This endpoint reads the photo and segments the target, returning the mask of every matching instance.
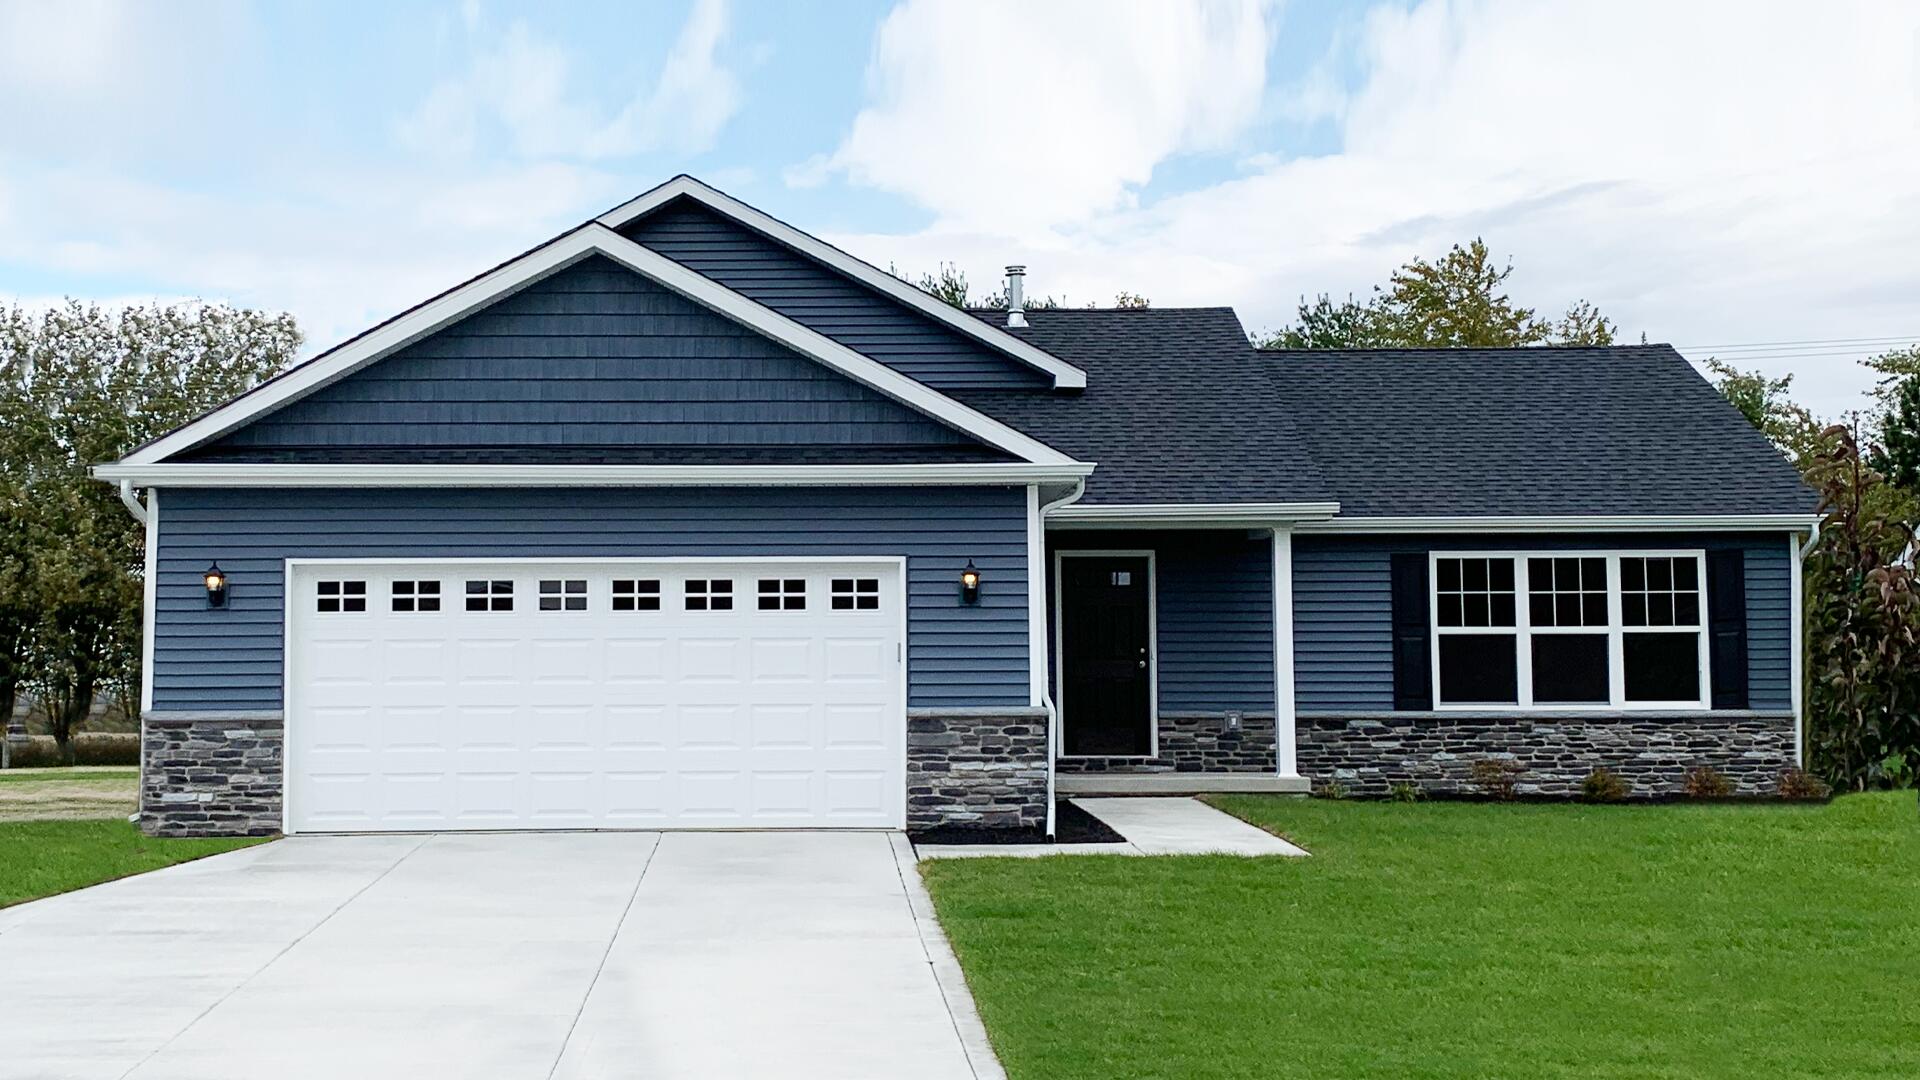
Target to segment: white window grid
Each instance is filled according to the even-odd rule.
[[[807,582],[805,578],[786,577],[782,578],[758,578],[757,609],[764,611],[804,611],[807,605]]]
[[[414,580],[395,580],[390,583],[390,608],[393,612],[408,613],[425,613],[438,612],[441,608],[441,581],[432,579]]]
[[[546,611],[582,612],[588,610],[588,582],[584,579],[540,579],[538,586],[538,610]]]
[[[1671,711],[1708,709],[1711,680],[1708,596],[1704,550],[1670,550],[1648,549],[1583,551],[1520,550],[1506,551],[1430,551],[1429,556],[1429,582],[1430,676],[1435,711]],[[1534,701],[1531,663],[1531,639],[1535,634],[1597,634],[1603,632],[1608,638],[1609,696],[1608,702],[1571,703]],[[1513,635],[1516,658],[1517,703],[1446,703],[1442,698],[1439,637],[1450,634]],[[1530,616],[1530,559],[1601,559],[1606,562],[1607,626],[1535,626]],[[1440,612],[1439,563],[1445,559],[1513,560],[1514,569],[1515,613],[1514,626],[1441,626]],[[1625,686],[1624,638],[1627,633],[1695,633],[1698,643],[1698,695],[1696,699],[1668,701],[1627,701]],[[1623,617],[1621,560],[1626,559],[1688,560],[1695,566],[1695,586],[1699,596],[1697,618],[1692,625],[1654,626],[1625,626]]]

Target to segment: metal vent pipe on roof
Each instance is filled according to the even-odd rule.
[[[1024,313],[1024,279],[1027,268],[1023,265],[1007,265],[1006,270],[1007,283],[1006,296],[1008,307],[1007,326],[1015,328],[1028,326]]]

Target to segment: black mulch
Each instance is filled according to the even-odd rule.
[[[1056,835],[1049,839],[1042,827],[1006,828],[955,825],[908,831],[908,837],[915,845],[975,845],[1124,843],[1124,837],[1092,815],[1065,800],[1055,802]]]

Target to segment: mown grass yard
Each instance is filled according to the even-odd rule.
[[[137,802],[138,770],[122,768],[11,769],[0,773],[0,908],[260,842],[256,839],[159,839],[147,837],[125,819]]]
[[[56,768],[11,769],[0,772],[0,823],[12,821],[91,819],[128,816],[137,809],[138,769],[121,767],[70,767]]]
[[[1216,805],[1297,841],[1315,854],[1310,859],[1059,857],[1040,860],[945,860],[922,864],[943,925],[953,940],[996,1046],[1013,1077],[1604,1078],[1920,1077],[1920,810],[1908,792],[1843,797],[1830,805],[1701,805],[1625,806],[1328,802],[1252,796],[1216,798]]]

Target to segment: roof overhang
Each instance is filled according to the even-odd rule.
[[[1083,529],[1152,527],[1157,528],[1228,528],[1303,527],[1307,524],[1326,521],[1338,512],[1338,502],[1179,504],[1069,504],[1048,512],[1045,520],[1050,528]]]
[[[563,487],[1001,485],[1019,486],[1079,480],[1092,472],[1093,464],[967,463],[852,465],[469,465],[215,463],[171,463],[137,464],[125,462],[94,467],[93,476],[105,482],[127,482],[140,487]]]
[[[616,233],[602,224],[589,222],[369,332],[292,369],[186,425],[129,453],[119,465],[154,465],[175,454],[221,436],[274,409],[336,381],[438,331],[496,301],[593,255],[603,255],[694,302],[819,362],[915,410],[1029,463],[1061,467],[1078,464],[1069,456]],[[260,468],[289,469],[293,466],[275,465]]]
[[[1343,517],[1300,524],[1300,531],[1353,534],[1422,533],[1487,533],[1518,532],[1533,533],[1619,531],[1803,531],[1813,528],[1822,518],[1818,513],[1791,514],[1657,515],[1432,516],[1428,517]]]
[[[867,286],[988,347],[1050,375],[1055,389],[1083,389],[1088,381],[1084,371],[942,301],[899,278],[741,202],[689,176],[681,175],[599,216],[597,223],[616,230],[676,198],[687,197]]]

